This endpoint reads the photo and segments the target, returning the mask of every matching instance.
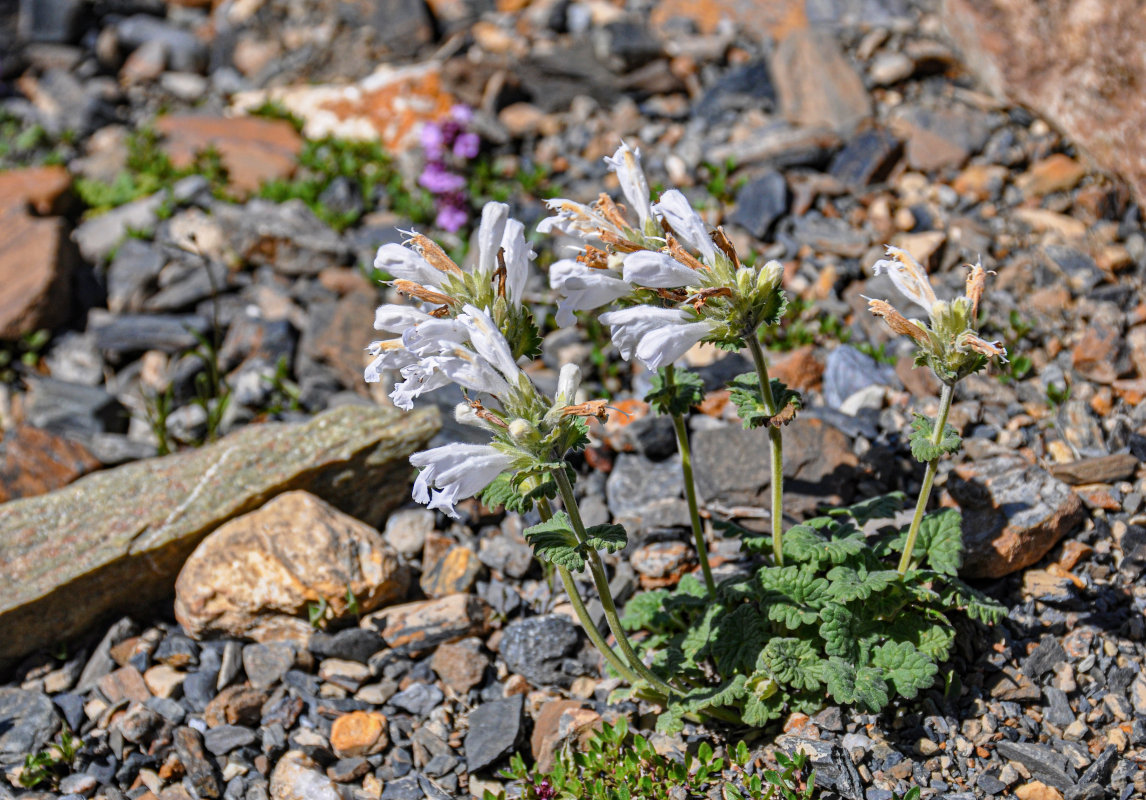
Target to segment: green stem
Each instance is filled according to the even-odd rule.
[[[683,415],[671,414],[681,460],[682,471],[695,545],[706,586],[710,599],[715,599],[716,586],[711,571],[702,525],[699,514],[695,483],[691,462],[691,453],[687,429]],[[665,368],[665,379],[667,384],[672,385],[674,376],[674,367],[668,364]]]
[[[674,689],[648,669],[636,653],[622,627],[606,576],[602,560],[596,550],[586,545],[587,536],[575,497],[573,487],[563,469],[559,468],[553,471],[554,476],[573,527],[574,532],[580,543],[584,545],[591,573],[601,601],[609,627],[627,661],[637,674],[655,688],[668,696],[676,693]]]
[[[613,669],[629,683],[635,685],[639,680],[638,676],[632,671],[607,643],[597,627],[593,623],[569,570],[563,566],[556,567],[573,608],[582,627],[594,645],[602,654]],[[548,521],[553,515],[547,499],[542,498],[539,504],[539,512],[543,521]]]
[[[911,562],[912,553],[938,468],[940,456],[936,457],[928,462],[904,549],[897,569],[901,577],[905,574]],[[940,400],[939,414],[931,439],[932,445],[939,445],[947,422],[953,397],[953,384],[944,384]]]
[[[783,456],[781,432],[777,426],[768,425],[771,461],[771,521],[774,552],[774,561],[777,566],[783,566],[782,532],[783,518]],[[758,377],[765,408],[769,415],[775,415],[778,411],[772,392],[765,359],[759,340],[754,332],[745,337],[752,355]]]

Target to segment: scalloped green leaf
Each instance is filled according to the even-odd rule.
[[[898,694],[908,699],[914,698],[921,689],[925,689],[933,685],[938,668],[934,662],[909,642],[888,642],[873,649],[872,665],[881,670],[885,679],[894,686]]]
[[[772,421],[774,416],[782,419],[785,412],[792,414],[802,408],[802,398],[799,392],[788,388],[783,382],[776,379],[770,380],[770,387],[776,410],[776,415],[769,413],[760,389],[759,379],[755,371],[738,375],[729,382],[729,398],[736,408],[746,430],[769,425]]]
[[[864,630],[864,623],[850,609],[838,603],[828,603],[820,612],[821,623],[818,631],[824,642],[825,652],[830,656],[838,656],[853,661],[858,660],[860,648],[859,642]]]
[[[871,713],[877,713],[885,707],[889,700],[888,687],[877,668],[866,666],[858,668],[841,658],[832,656],[825,664],[823,670],[829,694],[840,704],[855,705]]]
[[[971,618],[987,624],[994,624],[1000,621],[1007,613],[1006,607],[998,601],[954,577],[947,577],[939,593],[941,601],[945,607],[962,610]]]
[[[948,576],[956,576],[962,561],[963,546],[962,541],[961,514],[953,509],[943,509],[926,514],[921,521],[912,556],[916,563],[924,559],[931,569]],[[890,550],[902,553],[906,544],[909,526],[905,526],[887,545]]]
[[[565,511],[559,511],[548,521],[527,528],[524,533],[525,540],[532,546],[537,557],[576,572],[584,568],[585,560],[571,522]]]
[[[767,609],[768,619],[781,623],[791,631],[803,625],[812,623],[819,619],[819,610],[828,599],[828,581],[816,575],[815,569],[807,565],[801,566],[767,567],[759,569],[757,579],[763,590],[760,603]]]
[[[768,630],[761,615],[753,606],[745,604],[739,606],[716,621],[714,640],[709,650],[721,674],[730,675],[739,672],[749,672],[754,670],[758,654],[768,638]]]
[[[628,540],[624,526],[613,524],[601,524],[590,527],[586,530],[586,545],[595,550],[606,550],[611,553],[619,552],[627,546]]]
[[[873,593],[882,591],[899,578],[898,572],[894,570],[880,570],[869,572],[862,564],[857,568],[841,565],[830,569],[826,576],[829,582],[829,594],[833,600],[843,603],[870,598]]]
[[[775,679],[779,683],[786,686],[814,691],[821,687],[822,662],[811,642],[793,637],[773,637],[760,652],[756,666],[758,670],[767,670]]]
[[[847,516],[853,518],[861,528],[868,522],[875,519],[886,519],[892,517],[903,508],[906,496],[903,492],[897,491],[875,497],[841,508],[829,509],[826,513],[832,516]]]
[[[917,413],[911,425],[910,444],[913,457],[920,462],[927,463],[946,454],[953,454],[960,449],[962,440],[955,428],[950,425],[945,425],[942,437],[938,444],[931,442],[934,434],[934,421]]]
[[[955,639],[955,630],[943,615],[932,610],[927,617],[917,613],[905,611],[899,614],[887,629],[888,636],[895,641],[904,641],[912,643],[919,651],[938,664],[946,660]]]
[[[630,631],[642,629],[655,630],[668,618],[663,612],[664,601],[671,594],[665,588],[637,593],[626,603],[621,621],[622,627]]]
[[[736,676],[731,680],[719,685],[699,687],[688,692],[680,699],[679,705],[689,712],[694,713],[709,708],[734,705],[746,695],[746,688],[747,676],[742,674]]]
[[[657,413],[675,416],[683,416],[703,401],[705,396],[703,380],[696,373],[680,368],[674,368],[671,382],[666,380],[666,368],[661,367],[651,379],[651,389],[644,399]]]
[[[866,545],[862,534],[849,527],[832,530],[826,535],[807,524],[794,526],[784,535],[783,546],[785,558],[798,563],[809,563],[818,566],[827,562],[839,565],[862,551]]]

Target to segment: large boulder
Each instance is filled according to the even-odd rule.
[[[198,450],[133,463],[84,477],[61,491],[0,505],[0,583],[8,588],[0,599],[0,664],[80,632],[106,614],[139,608],[171,594],[178,572],[199,542],[223,523],[262,506],[269,499],[290,490],[306,490],[348,514],[376,526],[408,496],[409,454],[424,445],[440,427],[438,415],[432,408],[406,415],[391,409],[349,406],[332,410],[303,423],[252,425]]]
[[[215,634],[256,639],[291,638],[305,647],[313,631],[306,617],[310,604],[325,608],[329,619],[341,619],[352,612],[348,599],[352,596],[359,612],[369,612],[405,596],[410,574],[377,530],[343,513],[305,491],[282,493],[255,511],[228,522],[205,538],[186,562],[176,581],[175,616],[190,636],[198,638]]]

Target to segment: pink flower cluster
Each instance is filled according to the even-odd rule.
[[[478,134],[465,130],[472,118],[472,110],[466,105],[455,105],[443,121],[425,123],[421,133],[421,143],[426,159],[426,163],[418,183],[434,195],[437,213],[434,225],[446,231],[456,232],[469,220],[469,202],[465,192],[465,178],[455,169],[476,156],[481,148]]]

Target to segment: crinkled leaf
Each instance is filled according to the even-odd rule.
[[[664,601],[669,595],[668,590],[661,589],[637,593],[626,603],[621,621],[622,627],[630,631],[642,629],[650,630],[657,628],[667,620],[667,616],[663,612]]]
[[[898,615],[887,630],[889,637],[895,641],[910,642],[922,653],[937,663],[941,663],[946,660],[955,637],[955,630],[941,613],[933,611],[926,617],[920,614],[905,611]]]
[[[955,428],[946,424],[939,444],[932,443],[932,437],[934,433],[934,421],[917,413],[911,425],[910,443],[913,456],[920,462],[927,463],[945,454],[951,454],[957,452],[961,445],[961,438]]]
[[[865,615],[874,620],[889,620],[910,601],[911,596],[907,590],[902,584],[897,582],[889,585],[885,590],[873,594],[863,603]]]
[[[827,572],[827,578],[830,584],[829,593],[833,600],[845,603],[857,600],[866,600],[875,592],[881,591],[900,577],[896,570],[880,570],[869,572],[863,564],[855,568],[840,564]]]
[[[584,568],[585,560],[576,536],[572,529],[572,524],[566,512],[559,511],[548,521],[527,528],[524,533],[526,541],[532,546],[537,557],[576,572]]]
[[[624,549],[627,544],[627,535],[623,526],[614,524],[603,524],[590,527],[586,530],[586,545],[595,550],[606,550],[611,553],[619,552]]]
[[[959,512],[953,509],[944,509],[924,515],[921,522],[911,558],[916,560],[925,559],[931,569],[949,576],[955,576],[962,562],[962,541],[961,516]],[[891,550],[902,553],[905,547],[909,528],[905,527],[887,544]]]
[[[693,372],[678,368],[673,369],[673,378],[671,383],[666,381],[666,368],[661,367],[651,379],[651,390],[644,398],[657,413],[676,416],[684,415],[704,400],[704,389],[703,380]]]
[[[821,686],[821,660],[810,642],[792,637],[773,637],[760,652],[756,667],[761,670],[767,670],[780,684],[801,689],[816,690]]]
[[[829,598],[827,580],[816,576],[815,569],[807,565],[802,566],[764,567],[758,571],[757,578],[763,590],[761,602],[767,610],[768,619],[782,623],[788,630],[794,630],[801,625],[814,623],[819,617],[819,610]]]
[[[734,705],[746,694],[747,675],[738,675],[730,681],[716,686],[705,686],[694,689],[685,694],[678,703],[688,712],[693,713],[709,708]]]
[[[657,717],[655,728],[656,732],[667,735],[672,735],[678,733],[683,730],[683,717],[688,711],[681,703],[671,703],[664,712]]]
[[[802,399],[799,392],[788,388],[784,383],[776,379],[770,380],[770,387],[776,410],[776,415],[769,413],[762,397],[758,376],[755,372],[738,374],[729,384],[730,400],[736,407],[745,429],[755,428],[772,424],[785,424],[793,419],[796,411],[802,408]]]
[[[888,642],[875,648],[872,659],[872,664],[881,670],[885,679],[895,687],[897,693],[908,700],[914,698],[920,689],[925,689],[933,685],[938,669],[936,664],[910,642]]]
[[[821,533],[808,525],[795,525],[785,534],[783,540],[783,547],[785,558],[798,563],[809,563],[818,566],[826,562],[840,564],[864,549],[865,543],[863,535],[856,532],[841,536]]]
[[[862,527],[869,521],[876,519],[884,519],[893,517],[902,508],[905,501],[905,496],[903,492],[896,491],[891,493],[874,497],[846,507],[830,509],[826,512],[832,516],[848,516],[854,519],[857,525]]]
[[[750,690],[745,699],[741,716],[744,723],[754,727],[763,728],[770,722],[779,718],[783,715],[785,708],[785,695],[777,690],[761,697]]]
[[[771,552],[772,548],[771,537],[766,534],[749,530],[734,522],[713,517],[711,521],[714,528],[729,536],[740,537],[743,548],[750,553],[755,553]]]
[[[691,662],[697,662],[707,655],[714,638],[714,623],[718,615],[724,612],[724,608],[714,603],[706,609],[702,617],[694,622],[685,633],[680,645],[683,653]]]
[[[829,694],[840,704],[855,705],[869,712],[876,713],[883,709],[889,701],[888,688],[878,669],[866,666],[859,668],[839,657],[832,657],[825,663],[823,671]]]
[[[850,609],[838,603],[828,603],[820,612],[821,624],[818,631],[824,642],[825,652],[830,656],[839,656],[854,662],[859,657],[860,639],[864,631],[864,623]]]
[[[939,593],[944,607],[961,609],[971,618],[987,624],[996,624],[1006,615],[1006,607],[993,598],[970,586],[958,578],[948,577]]]
[[[504,507],[508,511],[525,513],[533,509],[536,502],[541,498],[552,499],[558,492],[558,487],[549,469],[535,468],[514,473],[502,473],[482,491],[481,501],[488,508]]]
[[[715,637],[710,649],[711,654],[722,675],[729,675],[739,672],[749,672],[755,667],[757,656],[768,637],[768,630],[758,611],[753,606],[745,604],[737,607],[730,613],[719,618],[715,625]]]

